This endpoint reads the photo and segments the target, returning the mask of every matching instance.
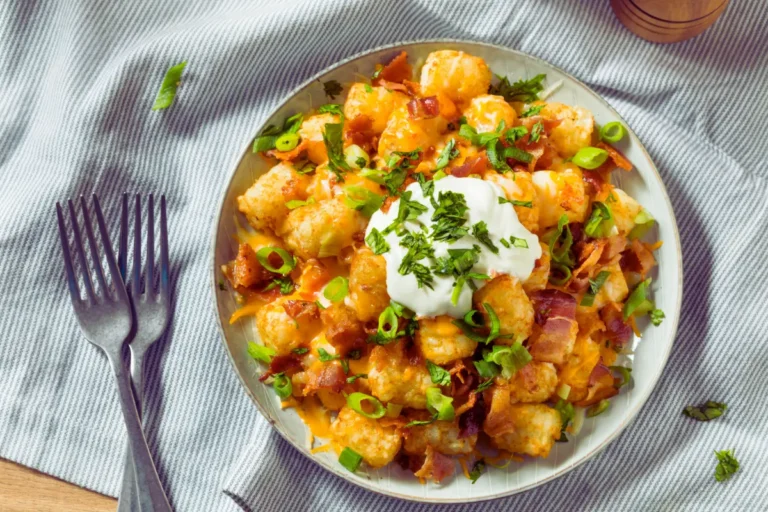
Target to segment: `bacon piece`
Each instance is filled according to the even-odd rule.
[[[329,389],[336,393],[340,393],[346,384],[346,376],[340,364],[333,362],[311,369],[307,371],[308,381],[304,391],[305,396],[319,389]]]
[[[344,139],[349,142],[359,146],[370,153],[377,146],[377,137],[372,128],[372,121],[368,116],[360,114],[345,123]]]
[[[604,263],[612,260],[625,250],[627,246],[627,238],[620,235],[616,235],[605,239],[606,245],[601,256],[600,261]]]
[[[331,344],[342,352],[346,352],[356,347],[360,347],[364,346],[367,339],[363,326],[357,318],[355,312],[350,308],[342,303],[334,304],[320,312],[320,317],[326,329],[325,334],[326,338]]]
[[[611,303],[601,309],[600,315],[606,327],[606,335],[615,345],[622,346],[629,342],[632,338],[633,332],[630,325],[624,321],[621,307],[615,303]]]
[[[247,288],[264,283],[272,279],[274,275],[261,265],[257,258],[254,249],[248,244],[239,244],[237,257],[235,258],[232,270],[232,284],[237,288],[241,287]]]
[[[450,169],[450,174],[456,177],[466,177],[472,174],[477,174],[482,175],[487,167],[487,159],[484,155],[482,156],[470,159],[466,159],[462,165]]]
[[[306,140],[302,140],[295,148],[289,151],[279,151],[275,149],[267,151],[265,155],[273,157],[281,161],[290,161],[297,160],[301,155],[308,147],[308,143]]]
[[[425,459],[425,455],[412,454],[408,454],[404,451],[400,451],[396,456],[395,461],[402,469],[411,471],[415,474],[424,465]]]
[[[409,117],[414,120],[427,119],[433,118],[439,115],[440,111],[440,104],[436,96],[431,96],[426,98],[414,98],[407,103],[407,108],[409,113]]]
[[[409,95],[414,96],[419,96],[421,93],[420,83],[408,80],[403,80],[403,84],[405,87]]]
[[[381,79],[378,79],[372,83],[374,83],[374,85],[383,87],[391,91],[396,91],[401,92],[405,94],[410,95],[410,90],[405,85]]]
[[[595,366],[595,367],[590,375],[586,398],[576,403],[579,406],[587,406],[592,405],[604,399],[609,398],[618,394],[618,390],[615,386],[615,380],[609,368],[601,363]]]
[[[596,146],[608,152],[610,159],[614,162],[615,166],[627,171],[631,171],[633,167],[632,163],[619,151],[612,146],[605,143],[600,141]]]
[[[290,354],[291,355],[275,356],[273,357],[269,365],[268,370],[258,379],[262,382],[274,374],[297,371],[301,369],[301,363],[297,356]]]
[[[576,307],[576,299],[572,296],[562,291],[551,289],[546,289],[533,292],[530,296],[536,316],[536,324],[543,325],[549,317],[562,317],[568,319],[575,319]]]
[[[432,446],[428,446],[426,450],[426,458],[421,468],[413,475],[419,478],[432,479],[435,483],[439,483],[454,472],[455,466],[452,459],[436,451]]]
[[[404,81],[412,78],[413,73],[411,65],[407,62],[407,53],[404,50],[381,69],[376,80],[374,80],[374,85],[378,85],[377,81],[384,81],[402,84]]]
[[[478,394],[473,392],[469,392],[466,401],[455,409],[455,415],[459,416],[472,409],[476,403]],[[458,399],[455,395],[453,399]]]
[[[529,341],[530,343],[528,350],[533,359],[539,361],[551,362],[556,364],[560,364],[564,363],[568,355],[572,352],[578,331],[578,324],[574,319],[561,317],[549,317],[543,326],[535,326]]]
[[[598,263],[600,259],[606,244],[603,240],[592,240],[592,241],[581,244],[579,255],[580,266],[575,270],[573,271],[573,275],[577,276],[585,272],[589,275],[589,270]]]
[[[485,399],[490,399],[490,406],[483,424],[483,429],[488,436],[494,437],[514,431],[514,424],[510,409],[511,400],[509,388],[503,387],[494,387],[490,390],[485,392]]]
[[[477,397],[474,402],[471,408],[459,416],[459,438],[466,438],[477,434],[481,431],[486,416],[486,412],[483,395],[478,393],[474,393],[471,395]]]
[[[632,241],[628,250],[622,254],[621,269],[639,273],[644,277],[655,265],[656,261],[652,251],[649,250],[646,245],[641,242],[637,239]]]
[[[601,193],[606,183],[602,175],[598,172],[586,169],[582,169],[582,178],[587,187],[587,191],[590,196],[595,196]]]
[[[284,309],[289,316],[295,320],[300,321],[310,321],[319,318],[319,307],[313,302],[301,300],[287,300],[283,305]]]

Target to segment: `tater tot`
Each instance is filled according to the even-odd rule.
[[[514,209],[520,222],[525,228],[534,233],[539,232],[539,201],[531,173],[524,171],[518,171],[513,173],[507,173],[501,174],[493,172],[486,173],[484,179],[493,182],[501,187],[507,199],[526,202],[530,202],[532,206],[514,206]]]
[[[421,71],[420,85],[423,96],[430,96],[439,93],[445,94],[452,100],[459,105],[467,104],[472,98],[487,93],[492,80],[492,73],[483,59],[460,51],[448,50],[430,52]]]
[[[408,96],[398,91],[392,91],[380,86],[372,86],[361,83],[355,83],[350,88],[348,96],[344,104],[343,110],[346,118],[351,120],[361,115],[371,119],[371,128],[377,135],[383,132],[390,116],[394,109],[405,105],[409,100]]]
[[[512,344],[517,341],[522,341],[530,336],[534,319],[533,307],[520,282],[517,278],[507,275],[502,275],[495,278],[474,294],[473,300],[474,308],[483,315],[486,325],[491,325],[490,317],[483,307],[483,303],[489,304],[499,319],[501,334],[511,334],[515,336],[508,338],[499,338],[494,342],[498,344]]]
[[[395,151],[406,152],[418,149],[425,150],[429,147],[437,144],[441,139],[440,135],[447,127],[448,121],[440,116],[428,119],[412,119],[406,106],[404,105],[395,109],[390,116],[379,141],[378,154],[381,158],[386,159]]]
[[[377,420],[366,418],[348,407],[344,407],[330,427],[334,440],[339,446],[348,447],[362,456],[364,461],[373,468],[380,468],[393,461],[402,446],[402,438],[395,427],[384,427]]]
[[[267,346],[275,350],[277,355],[289,355],[292,350],[309,341],[319,327],[318,319],[305,315],[295,319],[289,315],[285,307],[289,303],[289,298],[280,298],[263,306],[256,314],[256,326],[262,342]]]
[[[610,266],[602,268],[601,271],[609,272],[609,275],[595,297],[593,304],[593,308],[600,309],[609,303],[614,302],[618,303],[624,301],[628,294],[628,286],[623,272],[618,262]]]
[[[580,107],[573,107],[558,103],[547,103],[540,113],[543,117],[554,120],[559,120],[560,124],[551,131],[549,138],[560,155],[564,158],[572,157],[580,149],[591,145],[594,120],[590,111]]]
[[[334,198],[298,208],[290,212],[283,226],[281,233],[284,238],[286,245],[294,254],[306,260],[312,258],[320,258],[339,255],[342,249],[352,245],[356,234],[365,229],[365,219],[358,211],[348,208],[340,198]]]
[[[557,370],[553,364],[544,362],[531,361],[525,367],[518,371],[514,375],[507,385],[510,395],[510,404],[519,402],[526,403],[537,403],[547,401],[554,394],[558,381]]]
[[[352,258],[349,277],[350,300],[359,320],[365,322],[377,319],[379,315],[390,303],[390,298],[387,291],[386,278],[386,262],[383,256],[375,254],[365,245],[359,249]]]
[[[532,178],[539,204],[539,229],[544,230],[551,227],[556,226],[561,216],[565,214],[570,222],[584,222],[589,204],[586,193],[581,171],[575,164],[564,164],[557,170],[546,170],[533,172]]]
[[[298,174],[290,163],[280,163],[261,176],[243,195],[237,198],[238,208],[246,217],[249,223],[256,229],[268,229],[274,232],[280,232],[283,223],[289,211],[285,204],[289,200],[303,200],[307,198],[306,190],[309,184],[310,180],[307,176]]]
[[[500,435],[491,437],[491,441],[494,446],[512,453],[523,454],[535,457],[547,457],[555,441],[559,438],[562,425],[560,414],[554,409],[544,404],[520,404],[508,406],[508,420],[510,424],[511,431]]]
[[[412,365],[405,353],[402,340],[382,346],[377,346],[372,350],[369,360],[368,383],[374,396],[385,402],[391,402],[416,409],[426,409],[426,390],[433,385],[425,363]]]
[[[446,316],[439,316],[435,318],[425,318],[419,320],[419,328],[416,332],[415,341],[425,358],[439,365],[446,364],[456,360],[471,356],[477,347],[477,343],[464,335],[459,327],[452,323],[453,318]]]
[[[517,119],[517,114],[510,104],[505,101],[503,97],[494,95],[483,94],[479,96],[472,98],[464,114],[468,124],[474,128],[478,133],[491,132],[496,131],[502,120],[507,128],[511,127]]]
[[[545,289],[548,282],[550,269],[551,258],[548,244],[540,243],[542,253],[541,257],[537,260],[533,270],[529,276],[523,283],[523,290],[529,295],[534,292]]]
[[[425,454],[427,447],[431,446],[437,451],[446,455],[459,455],[472,453],[477,441],[477,434],[461,438],[458,419],[452,422],[446,421],[436,421],[428,425],[411,427],[408,435],[405,440],[403,448],[406,453],[416,455],[421,455]]]
[[[610,207],[614,220],[615,225],[619,234],[625,236],[635,227],[635,219],[642,210],[642,206],[633,198],[628,195],[621,189],[615,188],[611,192],[616,199],[616,201],[605,203]]]
[[[323,134],[325,125],[331,123],[340,123],[339,115],[329,113],[325,113],[308,117],[303,122],[298,132],[302,140],[307,142],[307,157],[316,164],[320,164],[326,162],[328,158],[323,138]]]

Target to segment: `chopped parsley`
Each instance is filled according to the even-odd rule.
[[[740,464],[733,454],[733,450],[723,450],[721,451],[714,451],[718,461],[715,472],[715,478],[719,483],[729,479],[735,473],[739,470]]]
[[[510,127],[505,134],[505,138],[508,143],[512,144],[526,135],[529,132],[525,126],[516,126],[514,127]]]
[[[413,175],[416,180],[419,184],[423,194],[425,197],[429,197],[433,195],[434,189],[434,181],[430,180],[427,180],[423,173],[414,173]]]
[[[343,151],[343,141],[342,137],[343,125],[340,123],[329,123],[325,125],[322,136],[328,156],[328,167],[336,176],[339,182],[344,182],[343,173],[350,170],[350,166],[346,161]]]
[[[480,221],[472,226],[472,234],[478,241],[484,245],[489,249],[495,254],[499,254],[499,249],[493,242],[490,237],[487,225],[485,221]]]
[[[351,376],[347,377],[346,381],[351,384],[355,382],[357,379],[362,378],[368,378],[368,374],[356,374]]]
[[[431,220],[435,223],[432,226],[432,238],[436,241],[444,241],[450,243],[457,241],[468,234],[468,229],[464,226],[467,221],[466,214],[469,209],[463,194],[450,191],[441,191],[436,202],[432,198],[434,212]]]
[[[286,295],[292,293],[295,288],[295,284],[290,277],[286,276],[286,277],[277,278],[272,280],[264,289],[265,292],[279,287],[281,294]]]
[[[489,94],[498,95],[503,96],[506,101],[511,102],[524,102],[529,103],[537,100],[539,92],[543,91],[544,87],[542,82],[546,78],[546,74],[539,74],[528,80],[519,80],[511,85],[507,77],[496,76],[499,80],[498,84],[492,85],[489,89]]]
[[[570,269],[574,266],[575,260],[572,251],[573,238],[568,223],[568,216],[562,215],[559,220],[555,232],[550,235],[549,244],[549,252],[553,261],[561,265]]]
[[[332,100],[334,100],[336,96],[342,94],[343,88],[339,82],[335,80],[331,80],[323,83],[323,87],[325,95],[329,97]]]
[[[434,280],[428,267],[418,262],[426,258],[430,258],[434,256],[434,250],[430,244],[425,234],[420,232],[414,233],[408,232],[400,239],[400,245],[408,249],[407,253],[402,260],[398,272],[402,275],[412,274],[416,277],[419,289],[425,286],[432,289]]]
[[[727,405],[724,403],[712,401],[708,401],[698,405],[692,405],[686,406],[683,410],[683,414],[698,421],[706,422],[717,418],[723,415],[727,409]]]
[[[525,118],[537,115],[541,112],[540,111],[546,106],[542,104],[543,105],[538,105],[530,108],[519,115],[519,118]]]
[[[449,164],[450,160],[454,159],[459,156],[459,150],[455,147],[456,143],[455,139],[450,139],[442,151],[437,161],[437,164],[435,170],[436,171],[443,169]]]
[[[490,378],[480,383],[480,385],[476,388],[475,393],[480,393],[484,391],[489,388],[493,384],[494,380],[493,378]]]
[[[502,204],[509,203],[515,206],[519,207],[532,208],[532,201],[528,201],[510,200],[500,196],[498,198],[498,204]]]
[[[366,244],[370,247],[374,254],[379,255],[384,253],[388,251],[390,247],[384,236],[376,228],[372,228],[370,232],[365,239]]]
[[[532,128],[530,134],[530,142],[538,142],[540,138],[540,136],[543,130],[543,125],[540,121],[536,123],[535,123]]]
[[[612,212],[610,207],[605,203],[596,201],[592,203],[592,213],[584,228],[584,233],[593,238],[604,238],[609,236],[614,223]]]
[[[319,358],[321,362],[327,362],[340,359],[340,355],[332,355],[327,352],[324,348],[318,348],[318,352]]]
[[[343,118],[344,117],[343,113],[342,106],[338,104],[326,104],[318,107],[318,113],[329,113],[333,114],[338,115]]]

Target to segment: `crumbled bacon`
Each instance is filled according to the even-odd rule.
[[[406,80],[409,80],[413,74],[411,65],[407,62],[407,53],[404,50],[381,69],[376,80],[374,80],[374,84],[378,85],[376,82],[380,80],[397,83],[402,83]]]
[[[459,416],[459,438],[466,438],[477,434],[481,431],[486,415],[486,410],[482,394],[474,393],[473,394],[476,398],[471,408]]]
[[[346,141],[359,146],[369,153],[375,149],[377,144],[377,137],[372,128],[372,120],[367,116],[361,114],[347,121],[345,125],[344,137]]]
[[[325,337],[333,346],[342,351],[345,352],[354,348],[364,346],[368,336],[364,331],[363,326],[357,318],[354,311],[350,308],[342,303],[335,304],[321,311],[320,316],[326,328]]]
[[[606,335],[615,345],[622,346],[627,343],[632,339],[633,332],[629,324],[624,321],[621,307],[617,304],[611,303],[602,308],[600,312],[601,318],[605,324],[606,328]]]
[[[254,249],[248,244],[239,244],[238,253],[232,268],[232,284],[237,288],[241,287],[247,288],[264,283],[272,279],[274,275],[261,265],[257,258]]]
[[[623,270],[639,273],[644,277],[656,264],[655,258],[651,250],[644,244],[635,238],[630,245],[627,251],[624,252],[621,261],[621,266]]]
[[[433,118],[439,115],[440,111],[440,105],[436,96],[432,96],[425,98],[414,98],[407,103],[407,107],[410,118],[414,120],[427,119]]]
[[[450,174],[457,177],[466,177],[472,174],[477,174],[482,175],[487,167],[487,159],[484,155],[482,156],[465,160],[463,164],[450,170]]]
[[[576,301],[574,297],[562,291],[551,289],[546,289],[533,292],[530,296],[534,308],[536,321],[539,325],[543,325],[549,317],[561,317],[569,319],[574,319],[576,310]]]
[[[336,393],[340,393],[346,384],[346,376],[340,364],[334,362],[322,365],[316,369],[313,368],[307,371],[308,379],[307,385],[304,389],[304,394],[309,394],[319,389],[329,389]]]
[[[289,316],[295,320],[300,321],[304,320],[309,321],[319,318],[319,309],[316,303],[302,300],[287,300],[283,305],[284,309]]]
[[[573,349],[578,330],[578,325],[575,319],[562,317],[553,317],[551,315],[541,327],[535,327],[532,335],[529,341],[530,345],[528,351],[534,360],[550,362],[557,364],[562,364]]]
[[[618,390],[615,386],[615,380],[609,368],[601,363],[595,366],[595,367],[590,375],[586,398],[576,403],[579,406],[588,406],[596,403],[601,400],[609,398],[618,394]]]
[[[297,371],[301,369],[301,363],[297,356],[290,354],[291,355],[274,356],[271,361],[267,371],[258,379],[262,382],[274,374],[288,372]]]
[[[592,171],[593,170],[582,169],[582,178],[587,187],[587,191],[589,196],[595,196],[602,192],[603,188],[606,184],[606,183],[602,175],[598,172]]]
[[[454,472],[455,467],[452,459],[436,451],[432,446],[428,446],[426,452],[426,458],[421,468],[413,474],[418,478],[431,479],[435,482],[439,483]]]
[[[603,142],[599,142],[596,146],[608,152],[610,159],[614,162],[615,166],[622,169],[627,171],[631,171],[633,167],[632,163],[619,151],[612,146],[607,144]]]

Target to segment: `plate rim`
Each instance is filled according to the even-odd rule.
[[[291,439],[276,425],[250,388],[238,369],[228,344],[219,310],[218,275],[220,269],[216,269],[216,256],[218,229],[227,196],[240,163],[247,152],[251,150],[253,135],[249,135],[248,141],[230,165],[229,177],[222,187],[211,231],[211,243],[208,261],[211,265],[210,284],[212,303],[220,338],[228,358],[242,386],[259,412],[279,435],[300,453],[324,470],[360,487],[380,495],[414,502],[440,504],[472,503],[499,499],[521,493],[545,484],[565,475],[597,455],[620,436],[635,419],[654,391],[667,364],[677,336],[681,311],[684,282],[681,241],[675,213],[665,185],[645,146],[629,124],[607,100],[582,81],[563,69],[541,58],[500,44],[452,38],[429,38],[402,41],[378,46],[355,53],[324,68],[303,81],[289,92],[269,110],[263,121],[253,133],[258,133],[263,130],[271,117],[321,77],[358,59],[379,52],[423,44],[440,44],[463,45],[486,47],[530,59],[538,64],[554,69],[579,85],[611,112],[634,135],[660,189],[664,203],[671,218],[678,272],[677,295],[672,319],[673,325],[670,334],[671,341],[663,355],[662,362],[651,379],[651,384],[629,412],[627,420],[623,422],[601,443],[576,462],[554,470],[551,475],[521,487],[484,495],[458,498],[415,496],[372,485],[363,477],[354,478],[352,473],[345,474],[338,468],[325,464]]]

